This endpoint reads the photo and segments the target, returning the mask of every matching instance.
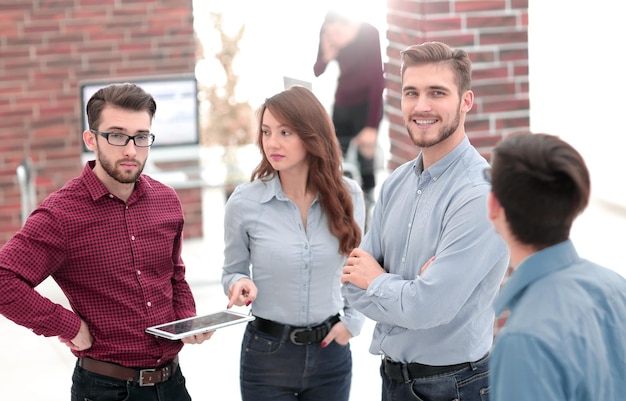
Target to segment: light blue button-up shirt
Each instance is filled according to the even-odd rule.
[[[563,401],[586,400],[621,401],[626,399],[626,279],[615,272],[580,258],[571,241],[567,240],[529,256],[519,265],[504,285],[494,305],[498,314],[507,308],[510,314],[504,327],[497,335],[490,363],[491,399],[513,401]]]
[[[389,273],[377,277],[365,291],[350,284],[344,286],[344,295],[353,306],[377,322],[370,348],[372,354],[383,354],[398,362],[415,362],[431,365],[447,365],[478,360],[490,349],[493,337],[494,312],[492,303],[509,263],[508,248],[493,228],[487,217],[486,200],[490,187],[482,172],[489,165],[470,143],[467,136],[452,152],[423,172],[422,155],[396,169],[383,184],[373,214],[372,223],[360,247],[374,256]],[[421,267],[433,256],[437,257],[424,274],[420,275]]]
[[[339,241],[329,230],[327,217],[316,197],[307,214],[307,227],[303,227],[300,210],[283,192],[278,175],[267,181],[258,180],[238,186],[227,202],[225,209],[225,245],[222,283],[226,293],[232,284],[244,277],[252,278],[258,289],[258,296],[251,306],[253,315],[292,326],[309,326],[319,324],[329,317],[343,310],[341,320],[353,336],[358,335],[365,320],[364,316],[346,304],[341,295],[341,276],[346,257],[339,252]],[[363,230],[365,218],[364,196],[361,189],[355,181],[344,177],[353,201],[355,220]]]

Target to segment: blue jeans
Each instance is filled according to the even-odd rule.
[[[139,387],[141,386],[126,381],[94,373],[81,368],[77,363],[73,373],[71,392],[71,401],[191,401],[191,397],[187,391],[185,384],[185,380],[179,365],[169,380],[152,386]]]
[[[453,372],[413,380],[406,383],[401,380],[391,380],[385,375],[382,364],[380,370],[382,381],[382,401],[489,401],[488,367],[489,355],[476,362],[470,363],[471,367],[467,367]]]
[[[349,345],[343,346],[333,341],[324,348],[318,342],[307,345],[297,345],[290,342],[287,331],[280,338],[268,335],[248,323],[242,343],[240,366],[240,380],[242,401],[318,401],[323,400],[348,401],[351,382],[352,359]]]

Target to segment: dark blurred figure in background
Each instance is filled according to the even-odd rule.
[[[382,63],[379,31],[369,23],[355,21],[335,11],[328,11],[321,29],[318,54],[314,69],[315,76],[319,76],[325,71],[329,61],[336,60],[340,70],[334,98],[332,117],[336,132],[345,158],[351,143],[357,148],[358,164],[361,175],[360,179],[368,204],[374,201],[375,175],[374,162],[378,129],[383,113],[383,91],[385,86]]]

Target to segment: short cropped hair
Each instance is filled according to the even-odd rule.
[[[590,194],[590,176],[586,165],[581,155],[572,146],[555,136],[544,134],[518,133],[507,137],[494,147],[492,154],[492,168],[491,172],[492,192],[504,210],[506,218],[512,233],[519,242],[542,249],[568,239],[573,221],[588,205]]]
[[[461,49],[455,49],[442,42],[426,42],[419,45],[410,46],[401,52],[401,73],[402,79],[407,68],[413,66],[425,64],[441,63],[449,65],[454,72],[456,81],[460,97],[466,91],[471,89],[471,62],[467,53]]]
[[[144,111],[148,112],[152,121],[156,112],[156,103],[153,97],[137,85],[130,83],[115,83],[104,87],[95,92],[89,100],[86,107],[86,111],[89,128],[94,129],[99,129],[100,119],[102,111],[106,105],[114,106],[125,110]]]

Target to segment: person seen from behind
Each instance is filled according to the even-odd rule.
[[[351,382],[352,363],[349,339],[358,335],[365,319],[341,297],[341,270],[348,253],[359,244],[365,218],[365,208],[362,190],[355,181],[341,174],[341,153],[330,117],[323,106],[310,90],[299,86],[294,86],[267,99],[259,110],[258,145],[263,158],[252,174],[252,182],[239,185],[227,201],[224,220],[225,244],[222,284],[229,299],[228,306],[251,306],[251,312],[256,318],[247,325],[241,347],[240,384],[243,401],[299,400],[304,401],[323,400],[348,401]]]
[[[506,137],[492,151],[492,168],[486,171],[493,185],[488,204],[488,215],[495,228],[510,247],[513,272],[501,289],[495,303],[496,315],[506,310],[510,312],[505,324],[496,337],[491,360],[491,399],[498,401],[543,401],[624,400],[626,390],[626,279],[615,272],[579,256],[570,237],[572,224],[588,205],[590,194],[590,176],[582,156],[569,144],[554,135],[522,133]]]

